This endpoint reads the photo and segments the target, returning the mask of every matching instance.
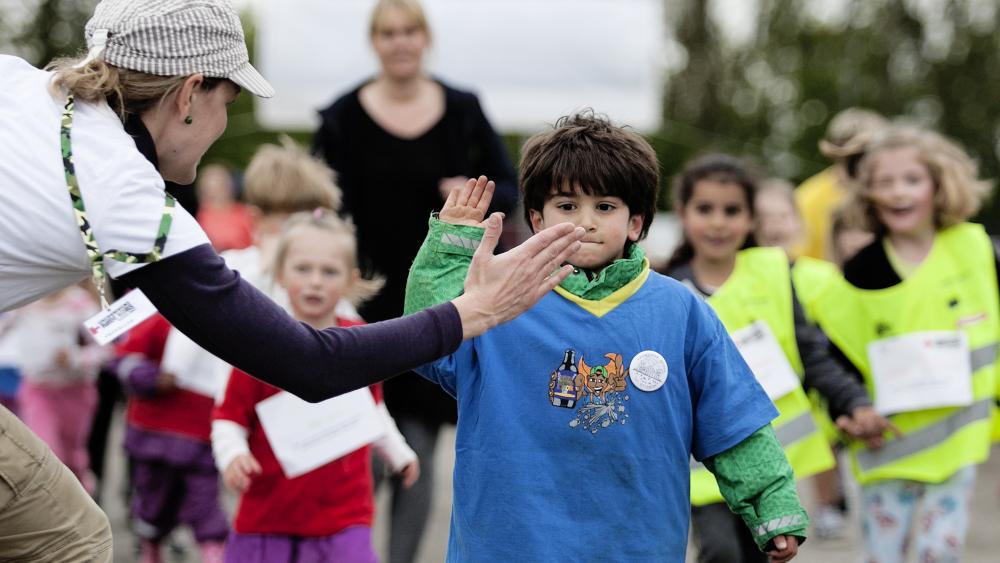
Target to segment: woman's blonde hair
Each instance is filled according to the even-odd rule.
[[[247,203],[256,207],[264,214],[279,213],[292,213],[319,208],[338,210],[341,203],[341,191],[335,182],[334,173],[323,161],[313,156],[287,136],[283,135],[279,139],[280,145],[265,144],[258,149],[245,171],[244,177],[245,199]]]
[[[55,59],[46,66],[46,70],[53,71],[54,75],[50,88],[54,96],[72,94],[75,100],[96,103],[104,99],[123,122],[131,115],[139,115],[168,98],[180,89],[188,76],[160,76],[117,67],[98,59],[79,67],[85,56]],[[200,88],[210,91],[226,79],[205,77]]]
[[[858,175],[848,200],[848,213],[855,216],[850,220],[874,233],[883,233],[885,228],[878,219],[871,195],[876,162],[879,155],[886,150],[912,148],[916,150],[918,159],[928,168],[934,184],[934,224],[938,229],[950,227],[965,221],[977,213],[992,189],[991,183],[978,178],[978,166],[956,143],[937,133],[926,129],[906,126],[893,126],[883,130],[872,138],[865,147],[865,154],[858,166]]]
[[[332,210],[319,208],[314,211],[295,213],[286,221],[276,247],[275,256],[272,268],[276,280],[280,277],[288,252],[289,246],[296,235],[306,228],[313,228],[330,234],[342,240],[346,254],[348,266],[351,270],[344,274],[351,277],[353,270],[357,269],[357,248],[355,227],[350,221],[340,218]],[[384,277],[378,275],[362,279],[350,284],[343,298],[348,299],[353,305],[357,306],[373,298],[385,284]]]
[[[369,33],[370,37],[374,37],[377,33],[383,17],[390,9],[397,9],[409,16],[418,27],[422,30],[430,41],[431,36],[431,32],[428,20],[421,4],[416,0],[378,0],[371,14]]]

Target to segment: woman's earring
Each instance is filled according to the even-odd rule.
[[[185,117],[184,122],[185,124],[189,125],[193,123],[193,120],[192,116],[188,115],[189,116]]]

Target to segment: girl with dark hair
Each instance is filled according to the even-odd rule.
[[[703,156],[687,165],[675,184],[675,207],[684,231],[683,240],[668,264],[667,274],[683,282],[712,306],[765,391],[781,413],[772,423],[798,480],[832,467],[835,462],[826,439],[815,419],[804,388],[815,388],[828,401],[831,413],[842,430],[857,438],[877,440],[887,428],[887,421],[875,413],[863,386],[829,356],[829,345],[823,333],[806,321],[792,284],[788,259],[781,248],[757,248],[753,236],[754,219],[753,203],[758,181],[747,165],[732,156],[719,154]],[[700,465],[692,468],[692,519],[701,562],[766,562],[768,557],[758,549],[749,533],[726,507],[712,473]]]

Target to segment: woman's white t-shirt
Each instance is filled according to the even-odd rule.
[[[64,101],[54,98],[47,89],[52,76],[15,57],[0,55],[0,312],[15,308],[90,276],[89,264],[66,184],[60,146],[60,123]],[[105,104],[76,103],[72,134],[72,145],[77,179],[99,249],[143,253],[151,250],[164,208],[164,182],[150,162],[140,153],[115,113]],[[170,256],[209,242],[193,218],[178,205],[162,256]],[[115,278],[142,266],[105,260],[108,273]]]

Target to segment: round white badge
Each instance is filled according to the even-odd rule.
[[[648,392],[656,391],[665,384],[668,374],[668,365],[664,357],[657,352],[650,350],[645,350],[634,356],[629,367],[629,378],[638,389]]]

